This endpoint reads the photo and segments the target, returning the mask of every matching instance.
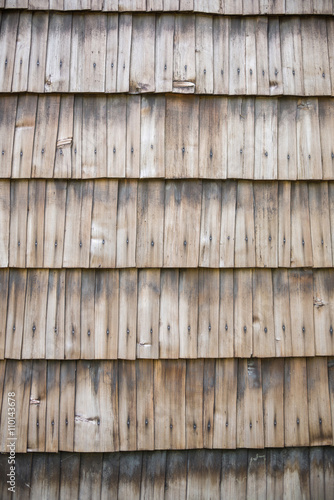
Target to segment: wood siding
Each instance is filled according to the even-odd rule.
[[[325,357],[280,359],[182,360],[93,361],[89,360],[73,361],[19,361],[9,360],[0,362],[4,376],[3,393],[14,390],[16,394],[18,435],[16,445],[17,452],[58,451],[90,452],[208,448],[228,449],[333,445],[332,415],[334,410],[333,389],[333,361]],[[7,401],[4,397],[1,410],[0,451],[6,452],[6,427]]]
[[[196,93],[200,94],[329,96],[334,94],[334,82],[333,67],[334,19],[330,17],[244,18],[235,18],[182,14],[143,15],[121,14],[66,14],[35,12],[5,12],[1,19],[0,92],[114,92],[124,93],[159,92]],[[12,35],[19,32],[18,40],[15,45]]]
[[[329,499],[334,497],[334,21],[333,0],[11,0],[0,0],[0,498],[8,499],[8,393],[15,392],[16,426],[16,488],[18,497],[34,499],[188,499]]]
[[[0,325],[0,358],[21,359],[55,359],[216,358],[251,357],[334,356],[334,309],[333,305],[334,283],[334,269],[316,270],[257,269],[251,270],[168,270],[153,269],[129,270],[23,270],[0,271],[0,293],[3,309]]]

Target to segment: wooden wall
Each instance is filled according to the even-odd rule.
[[[0,497],[10,498],[6,483],[8,393],[16,392],[16,497],[35,499],[169,499],[238,498],[332,499],[334,494],[334,5],[330,0],[0,0]]]

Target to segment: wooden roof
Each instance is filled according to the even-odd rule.
[[[9,394],[15,392],[16,424],[16,486],[18,498],[82,499],[311,498],[334,498],[334,5],[332,0],[221,0],[0,0],[0,498],[11,498],[6,486]]]

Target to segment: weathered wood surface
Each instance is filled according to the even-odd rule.
[[[334,95],[332,46],[334,42],[333,17],[276,17],[229,18],[217,19],[212,16],[196,14],[133,14],[109,14],[101,13],[71,14],[35,12],[30,15],[7,11],[2,15],[0,45],[0,67],[2,74],[0,81],[0,92],[20,91],[41,92],[164,92],[169,89],[177,92],[206,94],[255,95]],[[19,26],[20,34],[15,47],[15,38]],[[25,17],[23,24],[19,16]],[[48,8],[43,2],[42,9]],[[174,22],[174,28],[170,21],[171,17]],[[311,7],[306,13],[312,13]],[[322,2],[325,9],[327,2]]]
[[[169,96],[89,96],[85,97],[61,95],[36,96],[32,95],[7,96],[3,94],[0,98],[0,109],[4,112],[0,116],[0,178],[56,178],[60,179],[79,178],[206,178],[215,179],[236,178],[260,180],[334,179],[334,149],[333,128],[334,100],[330,98],[282,98]]]
[[[68,10],[86,10],[110,12],[150,12],[154,11],[163,12],[169,11],[182,12],[197,12],[217,14],[238,15],[249,15],[266,14],[271,15],[290,14],[316,14],[329,15],[333,13],[333,8],[331,0],[310,0],[306,1],[298,0],[245,0],[241,1],[221,0],[107,0],[85,0],[84,3],[78,0],[2,0],[0,7],[10,9],[51,10],[67,11]]]
[[[220,270],[102,270],[90,271],[66,270],[24,270],[12,269],[0,271],[1,302],[4,306],[0,321],[0,357],[18,359],[69,359],[202,358],[320,356],[334,356],[334,310],[333,305],[334,269],[318,270]]]
[[[327,357],[291,358],[283,360],[262,359],[210,360],[214,390],[213,397],[207,397],[203,360],[75,361],[76,375],[72,393],[62,390],[63,371],[68,369],[69,361],[0,361],[5,371],[1,414],[0,451],[7,452],[7,392],[15,392],[19,410],[16,415],[17,451],[63,451],[86,452],[129,451],[140,449],[180,449],[205,448],[255,448],[333,445],[332,415],[333,405],[331,398],[333,387],[332,366]],[[59,395],[60,411],[55,411],[54,397]]]
[[[165,500],[176,497],[181,500],[207,498],[208,491],[217,499],[223,499],[235,492],[239,500],[251,500],[259,497],[270,500],[274,498],[315,499],[332,500],[334,490],[334,452],[332,448],[309,448],[303,447],[284,450],[275,448],[260,451],[244,450],[225,451],[221,450],[170,451],[80,454],[81,453],[17,454],[16,459],[17,468],[16,483],[17,496],[26,499],[40,498],[41,492],[39,478],[43,475],[43,496],[55,500],[68,500],[76,498],[87,498],[94,493],[94,499],[125,498],[124,494],[131,493],[131,498],[138,500],[161,498]],[[7,455],[1,455],[0,460],[1,499],[6,500],[12,498],[6,489]]]
[[[273,181],[261,183],[246,181],[183,181],[89,180],[85,181],[3,180],[0,184],[0,231],[2,238],[0,249],[0,266],[24,268],[64,268],[189,267],[235,267],[239,268],[260,267],[333,267],[334,251],[332,238],[334,233],[333,182],[314,183]]]

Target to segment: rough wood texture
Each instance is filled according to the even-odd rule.
[[[32,95],[6,96],[2,94],[0,104],[3,114],[0,118],[0,134],[3,152],[0,158],[0,178],[53,178],[58,179],[81,178],[186,178],[219,179],[232,178],[261,180],[334,179],[333,136],[330,132],[333,127],[334,98],[277,98],[169,96],[88,96],[84,97],[63,95],[39,96]]]
[[[52,420],[55,433],[51,448],[56,451],[69,450],[91,452],[146,449],[182,449],[203,448],[204,439],[213,448],[251,448],[262,449],[269,446],[333,445],[330,395],[332,379],[328,377],[327,358],[288,358],[281,363],[258,359],[216,360],[212,362],[213,383],[215,390],[213,397],[208,399],[206,382],[203,378],[204,360],[76,361],[75,404],[68,388],[63,391],[64,376],[63,371],[68,369],[69,361],[0,361],[1,366],[5,364],[4,395],[13,390],[17,395],[17,402],[22,410],[17,415],[17,449],[21,452],[50,450],[50,437],[46,433]],[[7,414],[7,396],[2,401],[0,442],[1,452],[6,452]],[[54,402],[51,392],[60,396],[60,413],[54,410]],[[214,418],[208,418],[210,403],[214,409]],[[211,444],[205,436],[208,432],[212,437]],[[149,381],[150,391],[144,386]],[[267,366],[271,363],[269,377]]]
[[[231,184],[225,181],[135,181],[123,180],[57,181],[31,180],[27,181],[0,181],[0,224],[2,239],[0,250],[0,266],[24,268],[46,267],[85,268],[168,267],[235,267],[240,268],[313,267],[324,268],[333,266],[334,250],[330,234],[334,232],[334,216],[331,193],[334,187],[331,182],[316,183],[275,181],[263,183],[241,181]],[[108,212],[108,221],[104,216]]]
[[[23,12],[24,22],[22,23],[18,11],[4,13],[1,24],[2,35],[0,39],[1,57],[0,66],[4,74],[0,81],[0,92],[7,92],[27,89],[32,92],[131,92],[136,93],[173,91],[179,93],[250,95],[334,95],[331,64],[332,53],[327,50],[333,46],[333,18],[329,17],[234,18],[227,18],[221,22],[211,16],[174,14],[174,30],[170,24],[171,14],[154,15],[122,14],[117,19],[117,14],[92,13],[59,15],[51,13],[34,12],[29,18]],[[27,50],[22,51],[21,35],[15,42],[18,25],[23,37],[28,38],[25,34],[31,25],[31,40],[27,40]],[[24,71],[19,69],[16,62],[20,57],[29,58],[30,51],[29,68]],[[229,62],[222,66],[221,57],[213,57],[217,50],[219,55],[228,54]],[[113,46],[118,43],[119,49],[117,61]],[[118,71],[116,86],[113,71],[117,64]],[[260,9],[254,9],[251,15],[258,14]],[[228,86],[222,81],[222,77],[228,82]],[[314,13],[310,6],[308,14]],[[228,29],[229,37],[224,36]]]
[[[29,359],[87,359],[184,358],[251,357],[329,356],[334,355],[334,326],[333,305],[334,271],[330,269],[309,271],[263,270],[163,270],[105,270],[89,271],[66,270],[13,270],[0,272],[0,287],[2,302],[9,305],[0,318],[1,346],[0,358]]]
[[[55,500],[66,498],[87,498],[94,493],[94,498],[104,500],[110,495],[114,498],[128,498],[126,494],[131,494],[131,498],[146,499],[162,498],[166,500],[177,494],[177,498],[181,500],[206,497],[208,491],[215,493],[214,498],[221,499],[236,493],[239,500],[251,500],[261,492],[261,498],[267,499],[278,498],[320,498],[326,500],[331,500],[333,491],[334,462],[333,449],[316,447],[285,450],[272,448],[262,452],[242,450],[227,451],[211,450],[153,452],[105,453],[86,454],[82,453],[71,454],[63,452],[59,454],[20,454],[16,456],[17,464],[17,495],[26,498],[40,498],[41,492],[37,474],[43,475],[43,494]],[[1,482],[5,486],[6,456],[1,454]],[[3,500],[11,498],[3,485],[1,493]]]
[[[115,0],[86,0],[83,2],[76,0],[8,0],[1,4],[1,8],[13,9],[11,8],[23,9],[28,8],[32,10],[80,10],[85,9],[94,11],[117,12],[132,11],[130,12],[178,11],[211,13],[216,14],[239,15],[276,14],[274,15],[289,14],[312,14],[327,15],[333,13],[331,0],[310,0],[306,1],[298,0],[242,0],[235,1],[229,0]]]

